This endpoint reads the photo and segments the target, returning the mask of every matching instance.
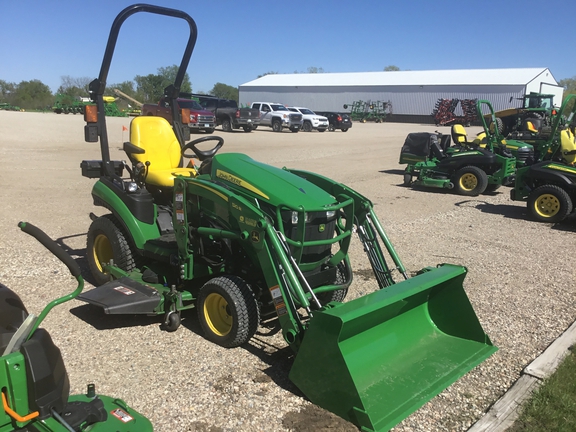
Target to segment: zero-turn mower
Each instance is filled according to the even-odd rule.
[[[479,100],[475,103],[478,114],[482,121],[484,130],[474,141],[467,141],[463,125],[453,125],[452,133],[455,146],[450,146],[450,139],[444,139],[437,133],[412,133],[408,135],[401,150],[399,164],[407,164],[404,173],[404,184],[418,186],[451,189],[462,195],[476,196],[486,191],[493,191],[502,185],[509,185],[513,183],[517,164],[523,164],[532,158],[533,150],[531,145],[519,141],[505,140],[494,128],[490,129],[481,114],[482,106],[487,106],[494,117],[492,105],[487,100]]]
[[[61,352],[52,340],[48,331],[39,327],[43,320],[54,307],[75,298],[82,291],[84,283],[79,266],[62,248],[38,228],[22,221],[19,225],[22,230],[35,238],[66,265],[79,284],[74,291],[49,303],[38,316],[29,313],[18,295],[0,282],[0,348],[2,352],[0,359],[0,382],[3,410],[0,416],[0,432],[16,431],[61,432],[148,432],[153,430],[150,422],[120,399],[96,394],[95,385],[89,384],[85,395],[69,395],[70,383],[65,367]]]
[[[278,320],[284,339],[296,354],[290,378],[312,402],[370,431],[386,431],[496,351],[480,324],[462,286],[467,268],[448,264],[424,268],[410,278],[377,217],[369,200],[350,188],[318,174],[263,164],[242,153],[216,154],[225,142],[214,135],[189,142],[176,120],[173,128],[164,118],[141,116],[131,120],[130,141],[123,145],[130,163],[110,160],[102,97],[117,35],[124,20],[136,12],[150,12],[184,19],[190,26],[190,36],[175,82],[165,89],[165,97],[172,102],[173,119],[183,119],[175,101],[196,40],[196,27],[191,17],[180,11],[146,5],[134,5],[120,12],[112,27],[99,77],[89,85],[93,104],[86,109],[85,139],[89,142],[100,142],[102,160],[81,162],[83,176],[98,179],[92,189],[94,204],[109,210],[104,216],[94,217],[87,236],[87,257],[97,287],[79,296],[83,301],[102,307],[107,314],[141,314],[162,316],[165,329],[174,332],[180,324],[182,312],[195,307],[206,338],[224,347],[236,347],[249,341],[263,321]],[[349,245],[356,234],[362,242],[380,289],[344,304],[353,275],[348,254]],[[206,141],[215,141],[214,147],[203,150]],[[184,167],[183,157],[192,161]]]

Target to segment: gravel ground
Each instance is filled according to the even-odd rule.
[[[347,132],[275,133],[263,127],[251,133],[217,133],[227,140],[222,151],[246,153],[258,160],[278,166],[289,166],[315,171],[345,183],[371,199],[387,232],[409,272],[444,262],[465,265],[469,270],[464,287],[479,319],[494,344],[500,348],[498,352],[397,426],[394,431],[464,431],[475,421],[518,379],[520,371],[571,324],[576,314],[575,270],[566,253],[575,251],[574,218],[558,226],[530,221],[523,203],[509,201],[506,187],[493,194],[469,198],[443,191],[403,188],[398,155],[407,132],[434,131],[433,125],[357,124]],[[287,378],[293,356],[279,335],[268,335],[264,328],[245,347],[228,350],[207,342],[202,336],[194,310],[184,316],[182,328],[172,334],[159,330],[159,318],[107,316],[77,300],[56,308],[43,323],[63,353],[74,392],[84,392],[87,383],[95,382],[99,393],[121,397],[151,420],[157,431],[353,431],[357,428],[309,403]],[[21,219],[35,224],[63,245],[77,260],[90,281],[85,260],[85,238],[91,212],[104,213],[92,204],[90,190],[95,181],[81,176],[79,165],[82,159],[99,159],[99,145],[83,142],[83,119],[79,116],[0,111],[0,178],[2,202],[0,224],[0,280],[20,295],[31,312],[38,313],[48,301],[76,287],[65,266],[16,226]],[[376,284],[366,271],[370,267],[358,243],[350,251],[356,278],[350,291],[350,298],[369,292]],[[129,119],[110,118],[108,124],[113,159],[126,159],[118,149],[128,136],[121,126],[129,126]]]

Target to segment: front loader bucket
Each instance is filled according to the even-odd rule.
[[[314,312],[290,373],[290,378],[312,402],[360,426],[363,431],[384,431],[390,429],[488,357],[497,350],[484,332],[462,287],[466,272],[464,267],[447,264],[384,289],[345,303]]]

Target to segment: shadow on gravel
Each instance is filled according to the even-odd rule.
[[[500,204],[493,204],[475,199],[473,200],[467,200],[454,203],[458,207],[473,207],[485,213],[501,215],[507,218],[521,220],[529,219],[525,208],[514,205]]]
[[[70,312],[75,316],[98,330],[108,330],[118,328],[123,328],[141,326],[146,326],[154,324],[161,325],[161,318],[157,316],[135,315],[109,315],[105,314],[102,308],[90,304],[86,304],[70,309]]]
[[[402,175],[404,174],[404,170],[402,169],[390,169],[386,170],[381,170],[378,172],[383,173],[384,173],[396,175]]]
[[[353,432],[358,431],[357,427],[351,423],[339,417],[334,414],[315,405],[308,405],[302,408],[300,412],[294,411],[289,412],[284,415],[282,425],[291,431],[296,432],[315,432],[320,431],[343,432]]]

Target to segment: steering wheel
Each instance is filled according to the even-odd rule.
[[[185,144],[181,151],[181,155],[186,158],[190,158],[197,157],[201,162],[215,155],[219,149],[223,146],[224,142],[224,138],[217,136],[210,136],[197,139]],[[197,144],[213,140],[218,141],[215,147],[209,150],[201,150],[196,147]],[[194,154],[187,153],[187,150],[192,150]]]

